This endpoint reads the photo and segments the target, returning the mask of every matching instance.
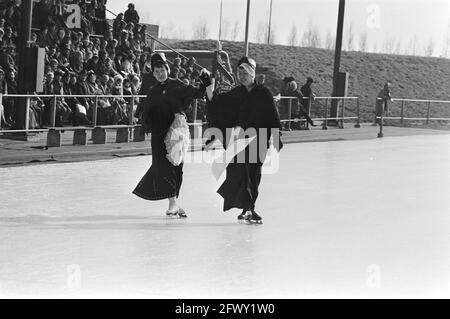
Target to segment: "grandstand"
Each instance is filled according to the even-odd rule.
[[[154,81],[150,68],[150,55],[154,52],[157,42],[166,49],[174,50],[158,40],[159,26],[141,22],[137,11],[130,5],[117,15],[106,9],[106,0],[42,0],[33,2],[30,37],[25,47],[21,48],[20,35],[26,35],[23,16],[27,14],[21,1],[0,0],[0,82],[2,96],[1,129],[20,129],[35,130],[58,127],[110,125],[135,125],[139,123],[135,113],[139,102],[139,94],[145,95],[145,91]],[[177,53],[169,59],[174,65],[171,76],[194,85],[198,85],[198,69],[203,66],[195,62],[195,57]],[[18,93],[35,95],[27,102],[28,116],[22,116],[19,106],[25,99],[13,95]],[[116,17],[112,20],[107,20],[106,15],[107,10]],[[209,56],[211,62],[215,56],[210,51]],[[89,95],[103,97],[90,99]],[[192,108],[187,116],[192,118]],[[205,114],[201,110],[195,114]],[[22,55],[24,64],[20,65]],[[227,70],[232,71],[228,65]]]

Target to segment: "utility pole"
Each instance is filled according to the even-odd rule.
[[[272,0],[270,0],[270,5],[269,16],[268,31],[267,40],[267,44],[270,44],[271,28],[272,9]]]
[[[219,25],[219,33],[218,37],[219,41],[221,40],[222,24],[222,12],[223,4],[223,0],[221,0],[220,3],[220,15],[219,22],[220,20]]]
[[[250,7],[250,0],[247,0],[247,6],[246,21],[245,38],[245,56],[248,56],[249,48],[248,37],[249,29],[249,25]]]
[[[337,96],[337,91],[338,81],[340,66],[341,52],[342,46],[343,26],[344,22],[345,0],[339,0],[339,6],[337,28],[336,40],[335,51],[335,55],[333,77],[333,88],[332,95],[333,97]],[[331,103],[330,114],[330,118],[337,117],[337,110],[338,100],[333,99]],[[332,120],[332,122],[337,122],[336,120]]]

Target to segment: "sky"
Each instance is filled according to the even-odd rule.
[[[414,50],[415,54],[426,55],[425,47],[431,48],[434,56],[450,55],[450,0],[347,0],[345,10],[343,49],[349,48],[358,49],[360,40],[363,35],[367,36],[367,52],[381,52],[386,49],[403,53]],[[219,34],[220,6],[222,1],[222,39],[232,40],[234,30],[237,24],[236,40],[244,41],[247,0],[133,0],[143,22],[160,25],[160,36],[175,38],[192,39],[196,27],[203,25],[208,26],[208,38],[217,39]],[[327,37],[334,39],[336,35],[338,0],[272,0],[272,18],[271,27],[274,34],[273,40],[277,44],[287,44],[294,28],[297,32],[297,43],[300,44],[304,32],[309,29],[316,29],[324,46]],[[268,26],[270,0],[251,0],[250,7],[249,40],[253,42],[259,42],[258,30]],[[116,13],[126,11],[128,2],[116,0],[108,0],[107,8]],[[353,45],[349,45],[349,38],[353,38]],[[449,43],[449,49],[445,51],[447,47],[444,43]]]

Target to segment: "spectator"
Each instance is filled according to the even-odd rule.
[[[390,90],[392,85],[390,81],[389,81],[384,84],[384,88],[380,90],[377,97],[375,107],[375,119],[373,125],[375,125],[380,124],[381,120],[378,117],[382,116],[383,111],[388,112],[389,110],[388,105],[388,101],[392,101],[391,95],[391,91]]]
[[[0,104],[0,128],[8,128],[12,126],[12,124],[7,121],[6,110],[4,104]],[[7,86],[5,79],[5,72],[0,67],[0,94],[4,94],[8,93]]]
[[[13,124],[14,120],[14,115],[16,98],[8,97],[3,97],[4,116],[6,120],[6,123]],[[17,83],[15,79],[16,75],[15,71],[10,70],[12,71],[10,71],[6,73],[5,86],[4,91],[8,93],[9,94],[17,94]],[[0,68],[0,72],[3,72],[2,68],[1,70]],[[3,93],[3,88],[2,91]]]
[[[138,25],[140,18],[137,11],[135,10],[135,6],[132,2],[128,5],[128,9],[125,11],[124,16],[124,21],[128,23],[131,22]]]
[[[264,74],[259,74],[255,76],[257,77],[256,78],[255,80],[257,85],[263,85],[265,84],[265,80],[266,78]]]
[[[291,106],[291,112],[292,110],[291,118],[298,119],[305,118],[311,126],[316,126],[312,120],[309,116],[307,111],[304,108],[302,103],[303,99],[303,94],[297,90],[298,86],[295,80],[288,83],[287,87],[286,95],[291,97],[295,97],[298,99],[292,99]],[[294,124],[291,127],[300,129],[304,126],[300,125],[304,122],[300,122],[298,126]]]
[[[98,54],[94,54],[91,59],[89,59],[86,63],[85,67],[88,72],[90,71],[94,71],[94,74],[96,74],[98,73],[99,65],[99,58]]]
[[[121,20],[122,21],[126,24],[125,20],[124,22],[124,17],[123,13],[119,13],[114,20],[112,29],[114,39],[115,38],[119,38],[122,31],[124,27],[122,22],[121,24]]]
[[[311,86],[314,82],[314,80],[310,77],[308,77],[306,83],[301,87],[300,91],[302,94],[304,98],[302,101],[301,105],[302,105],[305,112],[309,114],[310,110],[309,109],[310,102],[314,101],[316,95],[314,93]]]
[[[42,27],[41,27],[38,37],[37,43],[39,46],[40,47],[46,47],[51,45],[51,44],[48,40],[48,30],[49,32],[48,26],[44,26]]]
[[[6,72],[14,71],[17,72],[17,71],[14,58],[14,47],[9,46],[1,48],[0,51],[0,67]]]
[[[5,33],[2,39],[3,46],[7,46],[16,47],[16,38],[14,34],[11,26],[7,26],[5,29]]]

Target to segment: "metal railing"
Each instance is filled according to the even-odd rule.
[[[389,101],[395,103],[400,101],[400,116],[386,116],[385,113],[384,104],[382,105],[380,110],[375,109],[375,124],[378,119],[379,121],[379,131],[377,135],[379,137],[383,137],[383,132],[384,120],[400,120],[400,124],[404,124],[404,120],[425,121],[426,126],[432,121],[450,121],[450,117],[431,117],[431,108],[432,104],[450,104],[450,100],[437,100],[415,99],[404,99],[394,98]],[[426,110],[426,117],[409,117],[405,116],[407,102],[412,102],[425,103],[427,107]],[[377,102],[385,99],[381,98],[376,98]]]
[[[25,125],[25,129],[8,129],[4,130],[0,129],[0,133],[39,132],[43,132],[56,127],[56,123],[57,103],[58,99],[66,97],[71,98],[85,98],[93,101],[92,124],[86,127],[96,127],[98,124],[98,118],[99,100],[107,98],[123,98],[131,101],[131,103],[126,103],[128,120],[128,125],[133,126],[133,112],[136,98],[146,98],[146,95],[57,95],[45,94],[41,95],[27,94],[0,94],[0,104],[2,106],[3,98],[7,97],[11,98],[26,98]],[[356,120],[354,127],[360,128],[360,106],[358,97],[315,97],[314,101],[324,100],[324,116],[311,118],[315,121],[323,121],[322,129],[327,129],[329,120],[334,120],[341,122],[339,127],[343,128],[344,120]],[[52,100],[50,107],[50,119],[48,128],[29,129],[30,99],[47,98]],[[281,123],[286,123],[290,131],[292,122],[303,122],[307,119],[299,118],[292,118],[292,102],[297,97],[283,97],[275,96],[273,97],[276,102],[284,99],[289,100],[288,107],[288,119],[281,119]],[[198,98],[193,101],[192,117],[194,121],[187,124],[191,126],[207,124],[201,120],[197,120],[198,114]],[[343,100],[342,105],[338,108],[337,117],[329,117],[329,100]],[[345,100],[356,100],[356,116],[345,116]],[[308,98],[302,98],[308,101],[308,116],[311,116],[312,100]]]
[[[73,98],[85,98],[93,101],[92,124],[85,127],[97,127],[98,118],[99,100],[107,98],[121,98],[131,100],[131,103],[126,103],[127,106],[128,126],[140,126],[140,124],[133,124],[133,120],[135,101],[136,98],[146,98],[146,95],[70,95],[66,95],[44,94],[40,95],[30,94],[0,94],[0,105],[2,105],[4,98],[26,98],[25,123],[25,129],[7,129],[3,130],[0,126],[0,134],[5,133],[23,133],[44,132],[56,127],[57,100],[64,97]],[[30,101],[33,99],[40,99],[42,98],[48,98],[52,99],[50,107],[50,120],[49,124],[46,128],[30,129],[29,127]],[[205,124],[207,122],[197,121],[198,109],[198,100],[196,99],[193,103],[193,122],[187,124],[192,126]]]
[[[317,102],[324,107],[324,113],[323,117],[316,117],[310,118],[314,121],[323,121],[322,125],[322,129],[327,130],[329,122],[333,120],[339,123],[339,128],[344,128],[344,120],[356,120],[355,128],[360,128],[360,102],[359,97],[315,97],[314,99],[305,97],[301,98],[308,101],[308,116],[311,117],[312,103],[313,101]],[[306,119],[300,118],[292,118],[292,100],[298,100],[298,97],[279,96],[275,96],[274,99],[275,101],[282,100],[288,100],[288,119],[281,119],[281,123],[287,123],[287,129],[291,131],[291,123],[296,122],[306,122],[306,128],[309,129],[309,127]],[[355,116],[345,116],[345,101],[349,100],[356,100],[356,105]],[[338,103],[336,117],[330,117],[329,115],[330,107],[329,102],[334,100],[342,101],[342,103]],[[323,100],[326,102],[323,104],[317,101]]]

